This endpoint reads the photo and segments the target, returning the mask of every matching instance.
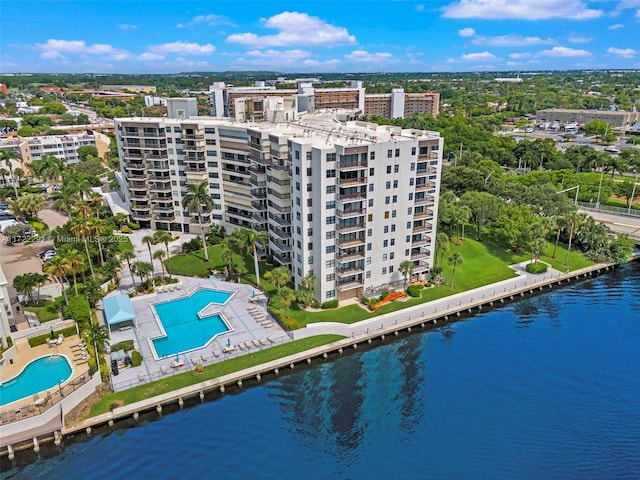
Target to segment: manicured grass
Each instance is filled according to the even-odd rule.
[[[108,412],[111,405],[117,402],[120,406],[130,404],[140,400],[176,390],[191,385],[235,372],[280,358],[326,344],[345,338],[338,335],[320,335],[290,342],[238,357],[205,367],[203,373],[199,374],[192,370],[120,392],[112,393],[107,393],[96,403],[91,407],[89,416],[95,416]]]
[[[58,318],[58,310],[56,305],[53,301],[47,300],[42,300],[36,305],[26,305],[23,310],[30,312],[35,313],[37,317],[40,322],[46,322],[54,320]]]
[[[118,247],[120,252],[123,253],[126,251],[133,251],[133,246],[131,242],[130,238],[124,235],[118,235],[118,240],[123,240],[118,242]]]

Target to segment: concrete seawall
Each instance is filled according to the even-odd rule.
[[[441,325],[509,301],[538,293],[581,279],[609,272],[618,266],[598,264],[568,273],[556,272],[548,276],[525,275],[401,310],[353,324],[326,322],[310,325],[294,332],[294,339],[330,333],[342,335],[346,338],[302,352],[163,394],[114,409],[108,413],[87,419],[82,424],[54,432],[49,432],[43,440],[55,438],[57,442],[65,438],[74,439],[89,436],[95,432],[137,423],[141,415],[157,416],[177,410],[193,404],[217,398],[229,391],[235,391],[256,384],[285,372],[352,351],[380,344],[389,336],[394,337],[417,330],[435,328]],[[2,455],[11,454],[21,448],[29,448],[38,443],[37,438],[25,444],[10,446],[2,451]]]

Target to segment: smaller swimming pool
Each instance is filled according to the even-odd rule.
[[[69,363],[65,357],[60,355],[53,355],[39,358],[27,364],[21,373],[15,377],[4,382],[0,386],[0,405],[5,405],[15,401],[46,390],[66,381],[72,375],[72,369]]]

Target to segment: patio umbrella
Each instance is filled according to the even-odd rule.
[[[179,361],[180,360],[179,353],[176,353],[176,361]]]
[[[50,338],[51,340],[55,340],[55,335],[52,327],[50,330]]]
[[[255,298],[255,290],[252,290],[252,298]]]
[[[230,347],[231,346],[230,339],[229,337],[227,340],[227,347]]]

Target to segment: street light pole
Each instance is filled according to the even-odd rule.
[[[601,175],[599,184],[598,195],[596,203],[596,209],[600,209],[600,204],[601,190],[603,179],[604,171],[605,170],[601,169]]]
[[[627,214],[628,213],[629,215],[631,212],[632,207],[636,189],[636,185],[638,181],[638,177],[639,175],[637,171],[635,170],[634,169],[635,177],[634,183],[633,187],[632,194],[629,205]]]

